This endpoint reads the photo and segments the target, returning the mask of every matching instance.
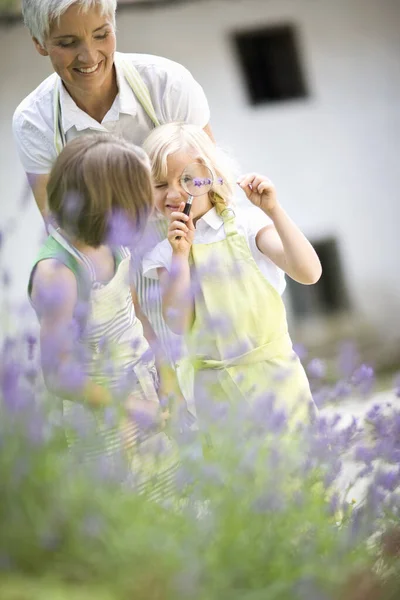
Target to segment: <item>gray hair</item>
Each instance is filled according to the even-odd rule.
[[[22,0],[22,11],[25,25],[27,26],[32,36],[38,40],[42,44],[49,33],[52,22],[59,19],[71,5],[76,3],[80,5],[84,11],[86,11],[97,4],[101,7],[103,14],[111,16],[115,24],[115,15],[117,0]]]

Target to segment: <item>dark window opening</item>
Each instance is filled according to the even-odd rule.
[[[350,304],[348,294],[346,289],[337,241],[333,238],[329,238],[312,244],[321,260],[323,273],[319,281],[314,285],[309,286],[300,284],[287,277],[287,284],[288,292],[290,296],[294,316],[301,318],[312,316],[321,315],[327,316],[336,313],[350,309]]]
[[[283,25],[235,33],[233,37],[237,50],[250,100],[253,105],[277,102],[307,97],[308,93],[301,64],[297,37],[295,27],[288,25]]]

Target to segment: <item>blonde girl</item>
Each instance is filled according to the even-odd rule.
[[[285,286],[285,273],[302,284],[314,284],[321,276],[321,264],[312,246],[280,205],[274,186],[267,177],[254,173],[242,176],[237,182],[253,206],[242,208],[231,206],[234,184],[217,149],[199,127],[176,123],[162,126],[151,133],[143,145],[152,163],[156,209],[169,219],[168,239],[160,243],[144,258],[144,273],[149,277],[157,277],[161,281],[164,318],[173,332],[186,334],[195,371],[195,400],[199,417],[210,402],[219,401],[252,403],[272,391],[279,405],[293,415],[303,419],[312,401],[308,381],[298,358],[293,351],[281,294]],[[204,164],[212,171],[214,184],[211,191],[194,198],[190,216],[186,216],[183,211],[188,195],[182,186],[182,172],[193,163]]]
[[[153,210],[153,195],[148,158],[140,148],[109,135],[97,134],[80,137],[67,144],[54,164],[47,187],[49,210],[60,228],[52,228],[34,263],[29,282],[29,294],[40,323],[42,367],[48,390],[64,400],[64,414],[69,431],[85,427],[90,436],[73,436],[76,443],[88,457],[104,453],[112,459],[124,455],[130,461],[135,458],[137,470],[155,469],[155,457],[151,455],[151,444],[160,443],[160,437],[169,445],[167,437],[162,431],[167,413],[160,408],[159,396],[172,390],[160,387],[155,358],[150,346],[155,344],[154,334],[137,301],[136,291],[130,281],[130,253],[126,243],[137,244]],[[158,356],[161,373],[170,376],[170,370],[163,370],[162,358]],[[161,478],[169,476],[167,467],[163,468]],[[141,464],[136,460],[140,444]],[[110,417],[113,407],[117,411]]]

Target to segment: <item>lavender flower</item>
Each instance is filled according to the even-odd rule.
[[[106,243],[112,247],[123,245],[130,248],[135,248],[142,235],[134,224],[130,222],[126,215],[123,211],[115,211],[111,217],[108,226],[108,231]]]
[[[3,404],[10,413],[21,412],[28,408],[31,404],[33,400],[33,391],[29,388],[24,387],[22,384],[23,371],[21,366],[14,361],[9,361],[2,365],[0,372],[0,393],[3,400]]]
[[[309,376],[315,379],[321,379],[325,377],[326,373],[326,366],[324,362],[322,360],[318,359],[312,359],[307,366],[307,372]]]
[[[375,380],[374,371],[372,367],[363,363],[353,374],[352,381],[355,386],[358,386],[362,394],[366,395],[370,393],[374,384]]]
[[[74,360],[70,360],[70,361],[62,363],[57,370],[56,383],[61,389],[65,389],[70,393],[75,393],[79,394],[83,389],[87,381],[87,377],[85,369],[83,365]]]
[[[35,348],[37,345],[37,339],[34,335],[30,334],[26,334],[26,339],[28,347],[28,356],[29,360],[32,360],[34,356],[34,352]]]
[[[294,345],[293,343],[293,349],[295,353],[301,361],[303,361],[307,358],[308,354],[308,350],[306,348],[304,344],[295,343]]]
[[[350,378],[356,369],[359,362],[359,355],[354,342],[348,341],[342,344],[339,352],[338,365],[339,372],[343,375],[344,378]]]
[[[399,468],[395,470],[379,470],[376,474],[374,479],[374,483],[385,490],[392,492],[400,486],[400,473]]]

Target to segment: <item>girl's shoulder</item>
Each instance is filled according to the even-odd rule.
[[[54,319],[69,320],[73,316],[78,300],[78,285],[74,274],[67,266],[61,263],[55,258],[47,258],[39,261],[31,277],[30,286],[30,296],[32,305],[36,312],[39,319],[48,318],[54,322]]]
[[[87,300],[90,294],[90,282],[87,281],[87,277],[77,260],[60,244],[51,236],[48,237],[38,252],[32,267],[28,283],[28,294],[31,299],[34,286],[36,290],[47,288],[52,289],[58,287],[62,289],[68,288],[75,291],[75,295],[82,301]]]

